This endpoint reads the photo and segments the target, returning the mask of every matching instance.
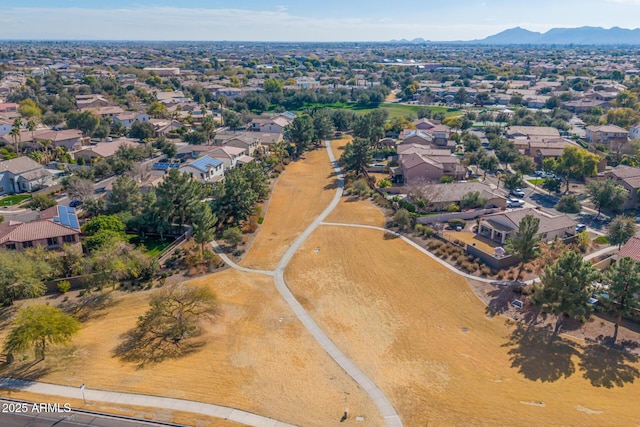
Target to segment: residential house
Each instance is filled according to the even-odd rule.
[[[82,110],[98,108],[103,107],[108,107],[114,104],[109,100],[100,95],[76,95],[76,103],[78,110]]]
[[[505,197],[495,192],[489,185],[479,182],[457,182],[459,183],[437,184],[432,184],[429,189],[429,200],[431,205],[430,209],[437,211],[442,211],[447,205],[455,204],[460,205],[461,200],[470,193],[479,193],[480,198],[486,199],[485,208],[491,208],[496,207],[505,209],[507,201]]]
[[[515,209],[508,212],[487,215],[481,218],[478,229],[479,234],[499,243],[504,244],[510,237],[518,232],[520,222],[526,215],[531,215],[539,219],[539,226],[538,235],[542,241],[547,242],[555,239],[556,237],[563,238],[574,235],[575,231],[576,222],[567,215],[561,215],[553,217],[548,217],[539,213],[536,209],[529,208],[527,209]]]
[[[279,116],[274,118],[258,118],[253,120],[249,126],[249,130],[256,132],[271,133],[284,133],[284,129],[292,122],[283,116]]]
[[[223,162],[225,172],[230,169],[235,167],[239,158],[245,155],[246,150],[243,148],[232,146],[226,146],[220,147],[214,147],[214,150],[208,152],[207,155],[208,157],[219,160]]]
[[[639,140],[640,138],[640,123],[638,123],[630,127],[629,136],[630,139],[635,140]]]
[[[590,111],[593,108],[602,108],[606,106],[607,102],[602,100],[592,99],[588,99],[584,98],[586,99],[581,99],[568,101],[561,104],[563,108],[574,113],[581,113]]]
[[[22,147],[27,147],[32,150],[41,149],[40,142],[45,141],[50,141],[53,148],[63,146],[69,151],[80,148],[83,144],[88,143],[89,138],[83,136],[81,131],[76,129],[69,129],[58,131],[47,129],[39,129],[32,132],[22,128],[17,142]],[[12,136],[7,134],[0,136],[0,141],[13,145],[15,142]]]
[[[25,192],[31,191],[42,187],[46,184],[50,182],[52,175],[39,163],[27,157],[24,156],[13,159],[0,162],[0,195]]]
[[[425,181],[432,182],[441,180],[443,176],[449,176],[457,180],[463,178],[466,173],[466,169],[462,166],[458,157],[450,155],[446,156],[433,155],[433,156],[417,153],[399,156],[399,166],[390,169],[394,181],[398,183],[404,183],[411,184],[416,182]]]
[[[427,131],[434,128],[435,126],[440,124],[440,121],[423,118],[421,119],[415,120],[413,123],[416,129],[420,130]]]
[[[64,244],[80,246],[80,228],[76,214],[74,209],[63,206],[55,206],[42,212],[37,220],[25,223],[17,221],[10,221],[6,223],[0,224],[0,247],[12,250],[22,250],[37,246],[42,246],[49,250],[58,249]]]
[[[138,121],[139,122],[146,122],[150,121],[150,117],[147,113],[133,112],[125,112],[113,118],[114,123],[119,123],[127,129],[131,129],[133,123]]]
[[[180,68],[170,67],[145,67],[144,70],[154,74],[161,77],[167,77],[176,76],[180,75]]]
[[[9,134],[11,132],[13,124],[11,121],[5,120],[0,120],[0,136]]]
[[[628,257],[636,261],[640,261],[640,237],[633,237],[625,243],[621,248],[616,256],[617,259],[622,259],[620,258]]]
[[[0,103],[0,114],[12,113],[16,113],[18,112],[19,104],[15,103]]]
[[[99,142],[99,143],[84,147],[77,151],[72,153],[76,160],[82,158],[85,163],[90,163],[100,159],[105,159],[113,156],[121,146],[129,145],[134,146],[138,144],[137,141],[126,138],[119,138],[111,141]]]
[[[160,136],[161,135],[166,135],[171,132],[184,127],[184,123],[171,119],[152,119],[148,120],[153,124],[156,135]]]
[[[252,137],[250,133],[245,133],[228,139],[224,142],[224,146],[238,147],[244,149],[246,155],[252,156],[256,150],[260,147],[260,139]]]
[[[187,173],[194,179],[202,183],[214,183],[224,179],[224,165],[222,161],[205,155],[191,162],[184,164],[179,167],[179,171],[182,173]]]
[[[551,127],[529,126],[511,126],[506,129],[505,133],[508,138],[523,137],[561,137],[558,129]]]
[[[87,108],[81,111],[89,111],[95,114],[101,118],[109,117],[112,118],[120,115],[126,112],[121,107],[115,106],[105,106],[107,107]]]
[[[639,200],[638,191],[640,191],[640,169],[633,167],[624,165],[620,165],[610,171],[606,171],[602,176],[606,179],[611,179],[615,180],[617,184],[623,186],[628,192],[627,198],[622,208],[624,210],[636,209]]]
[[[432,135],[420,130],[406,130],[401,132],[399,137],[400,139],[397,145],[412,145],[431,146],[433,143],[433,139]]]
[[[588,126],[586,129],[586,140],[591,143],[608,145],[617,144],[624,144],[628,142],[629,132],[625,129],[613,124],[606,124],[608,125],[594,126]]]

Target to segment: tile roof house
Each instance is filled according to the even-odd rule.
[[[515,209],[509,212],[495,214],[484,216],[480,221],[478,233],[503,245],[511,235],[518,232],[520,221],[528,214],[540,219],[538,234],[542,241],[551,241],[556,237],[563,238],[575,234],[575,227],[577,223],[567,215],[561,215],[553,217],[548,217],[539,213],[536,209],[531,208],[527,209]]]
[[[588,126],[586,129],[586,139],[588,142],[605,144],[620,143],[625,144],[628,140],[629,132],[625,129],[613,124],[606,124],[608,125],[594,126]]]
[[[27,157],[23,156],[15,159],[7,160],[0,162],[0,195],[25,192],[33,190],[43,186],[51,180],[52,175],[39,163]]]
[[[505,130],[506,136],[509,138],[514,138],[519,136],[530,137],[538,136],[539,137],[561,137],[558,129],[551,127],[527,126],[511,126]]]
[[[226,140],[224,142],[224,146],[238,147],[244,149],[246,155],[252,156],[256,150],[260,147],[261,141],[260,139],[253,136],[249,133],[244,133]]]
[[[222,161],[224,166],[224,172],[236,166],[237,162],[241,157],[245,155],[246,150],[242,148],[238,147],[230,146],[225,146],[221,147],[215,147],[214,150],[208,152],[207,155],[208,157]]]
[[[617,255],[617,258],[621,258],[628,257],[636,261],[640,261],[640,238],[637,237],[633,237],[622,246]]]
[[[182,173],[188,173],[193,178],[202,183],[216,183],[224,178],[224,166],[222,161],[218,159],[214,159],[206,155],[188,163],[184,164],[179,167],[179,171]]]
[[[75,159],[83,158],[86,163],[89,163],[95,159],[101,159],[108,158],[114,155],[121,146],[129,145],[134,146],[138,144],[135,140],[124,138],[121,138],[110,141],[100,142],[83,148],[73,153]]]
[[[287,119],[288,118],[281,116],[273,118],[262,118],[254,119],[251,123],[249,127],[250,131],[256,131],[266,133],[283,133],[285,128],[290,124],[291,124],[291,120]]]
[[[80,148],[84,144],[89,143],[89,138],[83,136],[81,131],[76,129],[69,129],[57,131],[50,129],[39,129],[32,132],[22,128],[18,142],[21,144],[32,149],[40,149],[40,141],[50,141],[53,147],[63,146],[69,151]],[[7,134],[7,135],[0,136],[0,140],[8,144],[15,144],[14,138]]]
[[[450,155],[445,156],[435,155],[428,155],[415,153],[399,156],[398,162],[399,166],[391,169],[394,182],[411,184],[420,181],[438,181],[444,176],[450,176],[456,179],[462,179],[466,173],[466,169],[462,166],[458,157]]]
[[[488,199],[484,207],[489,208],[493,207],[506,208],[506,198],[496,192],[487,184],[479,182],[457,182],[459,183],[436,184],[430,185],[429,190],[430,194],[429,199],[433,210],[438,211],[443,210],[445,206],[452,204],[460,205],[460,202],[467,194],[477,192],[481,198]]]
[[[619,165],[613,169],[604,173],[604,177],[607,178],[614,179],[618,185],[623,186],[628,192],[627,200],[625,202],[622,208],[624,210],[635,209],[639,200],[638,191],[640,191],[640,169],[634,167],[623,165]]]
[[[150,120],[150,116],[146,113],[134,112],[126,112],[114,117],[113,118],[113,123],[119,123],[127,129],[131,129],[132,124],[137,121],[142,122],[146,122]]]
[[[0,247],[13,250],[22,250],[36,246],[43,246],[48,249],[58,249],[64,244],[80,245],[79,234],[80,236],[80,229],[77,217],[74,209],[63,206],[55,206],[42,212],[37,220],[25,223],[17,221],[10,221],[7,223],[0,224]]]

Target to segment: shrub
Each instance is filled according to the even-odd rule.
[[[466,225],[466,221],[456,218],[455,218],[448,220],[448,222],[447,222],[450,228],[455,229],[458,227],[464,228]]]
[[[459,206],[457,204],[453,203],[444,207],[445,211],[450,212],[459,212],[460,210]]]
[[[442,176],[440,180],[441,183],[451,183],[455,182],[455,179],[452,177],[448,176],[444,175],[446,176]]]
[[[237,227],[230,227],[223,231],[222,238],[226,241],[232,246],[235,247],[242,243],[244,239],[241,230]]]
[[[381,179],[378,183],[379,188],[386,188],[391,187],[392,184],[391,183],[388,179]]]
[[[481,275],[486,276],[490,275],[491,274],[491,270],[488,266],[484,265],[483,264],[480,268]]]
[[[264,217],[259,217],[257,222],[261,225],[263,223],[264,219]]]
[[[233,252],[234,257],[235,256],[241,256],[244,252],[244,250],[242,249],[238,249]]]
[[[497,276],[496,274],[497,279],[502,280],[505,276],[505,272],[502,270],[500,270],[497,274]]]
[[[369,185],[366,180],[362,179],[359,179],[354,182],[353,187],[353,192],[358,195],[361,196],[367,196],[369,195],[371,190],[370,189]]]
[[[63,294],[67,292],[71,289],[71,285],[69,281],[63,280],[57,284],[57,288],[59,292]]]
[[[576,240],[575,242],[577,246],[581,252],[585,252],[590,243],[590,237],[589,233],[585,230],[577,234]]]
[[[402,199],[398,201],[400,207],[412,213],[416,212],[416,207],[411,203],[404,199]]]
[[[464,254],[462,255],[458,255],[456,258],[456,264],[464,266],[464,265],[468,264],[467,258]]]

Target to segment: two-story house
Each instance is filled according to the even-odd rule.
[[[629,133],[627,130],[616,125],[610,124],[597,126],[588,126],[586,129],[586,140],[591,143],[609,145],[616,144],[623,144],[628,141]]]
[[[114,123],[119,123],[127,129],[131,129],[132,124],[135,122],[147,122],[150,120],[150,116],[146,113],[134,112],[127,112],[114,117],[113,118]]]
[[[217,159],[214,159],[208,156],[203,156],[191,162],[184,164],[179,167],[179,171],[182,173],[187,173],[194,179],[202,183],[209,184],[217,182],[224,178],[224,165],[222,161]]]
[[[51,173],[46,170],[41,164],[25,156],[0,162],[0,195],[25,192],[31,191],[41,187],[50,182],[51,178]]]

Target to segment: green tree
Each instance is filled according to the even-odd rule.
[[[201,250],[204,254],[205,244],[212,241],[214,238],[216,224],[218,220],[216,216],[212,212],[210,206],[204,202],[200,202],[193,207],[192,217],[193,235],[194,241],[201,246]]]
[[[617,185],[613,179],[606,179],[608,180],[591,181],[586,187],[587,193],[598,212],[596,218],[600,215],[602,209],[609,209],[615,212],[619,212],[627,198],[628,192],[624,187]]]
[[[346,171],[353,171],[358,175],[366,174],[366,168],[373,160],[373,156],[370,145],[368,140],[361,138],[356,138],[351,144],[351,142],[346,145],[340,160]]]
[[[20,129],[22,125],[22,120],[21,122],[20,118],[16,118],[13,123],[11,130],[10,130],[9,134],[12,138],[14,141],[14,148],[16,153],[20,153],[19,147],[19,143],[21,139],[21,134]]]
[[[208,115],[203,119],[202,128],[206,136],[206,140],[207,144],[209,144],[211,140],[212,135],[215,129],[215,124],[212,116]]]
[[[497,169],[499,165],[499,161],[495,156],[486,154],[488,155],[486,155],[480,158],[479,165],[483,170],[484,171],[484,175],[483,179],[486,179],[486,175],[488,171],[492,171]]]
[[[34,133],[37,127],[36,123],[31,117],[27,122],[26,127],[29,132],[31,132],[32,141],[33,140],[35,141],[34,137]]]
[[[66,116],[66,122],[68,127],[81,130],[84,136],[92,136],[93,134],[98,128],[100,124],[100,118],[95,114],[90,111],[79,112],[71,111]]]
[[[222,114],[223,120],[225,125],[234,131],[239,128],[243,126],[242,116],[234,111],[228,110],[224,110]]]
[[[468,93],[465,89],[461,87],[456,93],[454,96],[454,102],[458,104],[460,106],[466,102],[468,98]]]
[[[636,110],[632,108],[612,108],[607,113],[607,123],[616,125],[627,129],[631,126],[636,123],[640,120],[640,113]]]
[[[557,204],[555,205],[555,209],[561,212],[566,213],[570,213],[574,214],[580,212],[581,208],[581,205],[576,195],[566,195],[561,197]]]
[[[634,314],[636,310],[640,308],[640,263],[628,257],[624,257],[610,267],[606,272],[603,279],[604,284],[608,286],[607,292],[613,309],[616,314],[616,321],[614,325],[614,334],[612,338],[612,344],[615,344],[618,335],[618,331],[623,316],[630,316]]]
[[[221,224],[226,224],[230,219],[233,224],[238,224],[240,221],[245,220],[253,213],[255,203],[258,199],[258,195],[252,188],[250,182],[243,173],[242,168],[234,168],[229,171],[225,177],[224,183],[217,183],[214,187],[214,195],[211,203],[213,211],[220,220]]]
[[[522,187],[523,183],[523,181],[520,175],[518,174],[509,173],[505,174],[503,179],[505,188],[512,190]]]
[[[272,78],[266,78],[264,81],[263,86],[266,93],[273,94],[281,94],[283,91],[283,84],[280,80]]]
[[[165,212],[160,216],[168,219],[171,222],[177,222],[181,225],[190,223],[190,213],[193,212],[193,206],[205,198],[206,192],[205,188],[198,182],[192,179],[188,174],[184,174],[175,169],[171,169],[161,184],[159,184],[156,193],[159,207]]]
[[[0,303],[4,306],[12,305],[16,299],[38,297],[44,295],[46,289],[42,281],[49,278],[52,273],[52,266],[43,247],[35,247],[22,252],[0,249]]]
[[[394,214],[393,219],[395,223],[399,226],[400,230],[402,230],[406,228],[411,222],[411,216],[408,210],[404,208],[399,208]]]
[[[241,231],[238,227],[230,227],[225,229],[222,235],[223,239],[229,243],[232,247],[236,247],[242,243],[244,239],[243,235]]]
[[[635,223],[633,218],[624,216],[618,216],[611,222],[607,231],[607,236],[610,243],[614,245],[618,245],[619,248],[635,235]]]
[[[142,207],[142,195],[136,181],[126,176],[119,176],[113,183],[112,191],[107,197],[107,210],[112,213],[125,212],[129,212],[134,216],[139,215]]]
[[[147,114],[153,118],[159,119],[160,118],[164,118],[168,116],[168,112],[167,107],[163,104],[159,102],[155,101],[157,102],[152,102],[147,110]]]
[[[536,165],[532,158],[525,156],[520,156],[513,162],[512,167],[516,172],[520,174],[521,178],[524,175],[528,175],[534,172],[536,168]]]
[[[314,131],[314,140],[319,144],[326,139],[332,136],[334,132],[334,128],[332,115],[330,109],[317,109],[312,115]]]
[[[549,158],[544,160],[543,167],[547,170],[552,170],[564,179],[566,186],[566,192],[569,192],[570,179],[582,179],[593,176],[597,173],[597,167],[600,161],[600,157],[581,148],[572,146],[565,147],[562,155],[556,160]]]
[[[480,191],[470,192],[464,195],[460,201],[460,208],[478,208],[483,207],[488,203],[488,199],[480,196]]]
[[[155,129],[152,123],[147,121],[145,122],[135,121],[131,126],[129,133],[129,137],[134,139],[143,140],[153,138],[155,135]]]
[[[26,351],[33,348],[36,356],[41,360],[45,359],[46,350],[49,345],[62,344],[69,342],[74,335],[80,330],[80,324],[76,319],[65,313],[59,308],[47,305],[33,305],[19,310],[4,344],[4,351],[10,354]]]
[[[42,111],[38,105],[31,99],[25,99],[19,102],[19,112],[22,117],[27,118],[38,118],[42,117]]]
[[[540,219],[531,215],[527,215],[520,221],[519,225],[518,232],[507,240],[506,247],[509,253],[519,256],[521,259],[521,264],[518,272],[517,279],[519,279],[526,263],[538,256],[539,252],[538,245],[540,241],[539,234],[538,236]]]
[[[302,115],[295,118],[291,124],[285,128],[285,135],[286,139],[295,145],[295,154],[298,158],[309,146],[309,145],[313,140],[315,133],[313,119],[308,115]]]
[[[587,300],[591,295],[591,286],[598,278],[599,274],[591,262],[584,261],[579,253],[572,251],[565,251],[553,265],[546,267],[544,272],[540,277],[542,283],[534,285],[533,301],[542,311],[558,316],[552,337],[557,336],[565,316],[581,321],[585,321],[589,315]]]

